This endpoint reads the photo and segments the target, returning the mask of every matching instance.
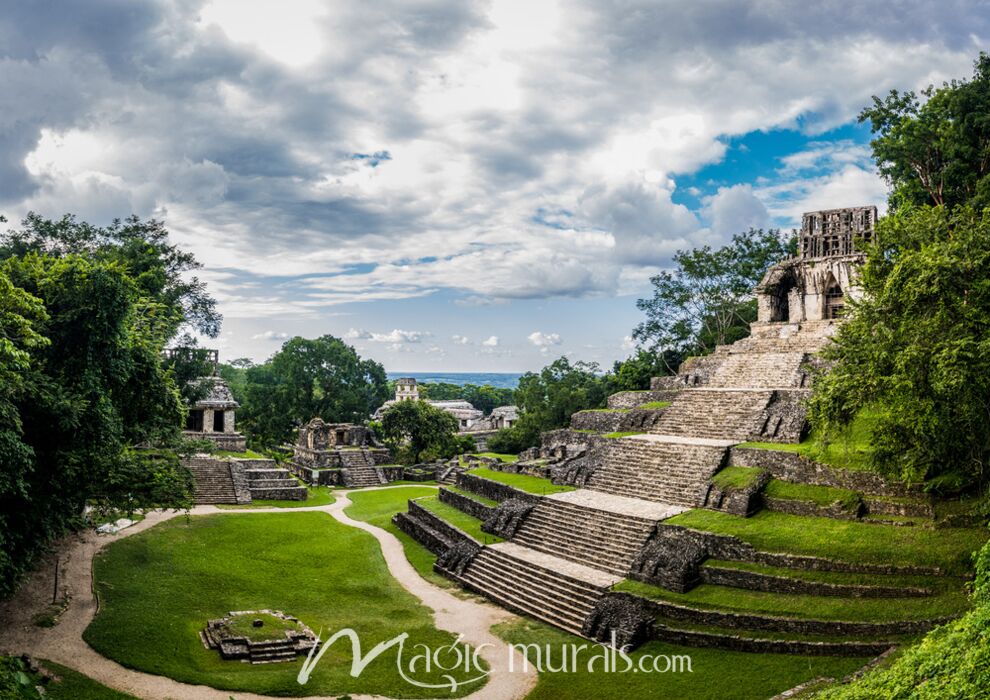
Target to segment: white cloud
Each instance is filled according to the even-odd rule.
[[[280,340],[286,340],[291,336],[287,333],[283,332],[277,332],[272,330],[268,330],[261,333],[253,335],[251,339]]]
[[[498,336],[492,335],[481,343],[482,346],[491,348],[494,347],[498,347],[500,341]]]
[[[530,343],[539,349],[542,354],[547,354],[552,346],[557,346],[562,344],[562,340],[559,334],[553,333],[545,334],[539,331],[535,331],[527,337]]]
[[[632,336],[627,335],[623,337],[621,345],[622,350],[628,351],[632,350],[636,348],[636,343]]]
[[[422,340],[431,336],[429,332],[394,329],[387,333],[377,333],[362,329],[351,328],[345,333],[343,337],[350,340],[369,340],[373,342],[388,343],[392,344],[391,349],[397,349],[398,346],[405,344],[414,344],[422,342]]]
[[[466,345],[470,344],[470,339],[465,336],[455,334],[455,335],[451,336],[452,341],[456,345]]]

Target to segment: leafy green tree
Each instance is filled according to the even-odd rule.
[[[657,353],[638,348],[635,354],[625,360],[615,362],[609,377],[609,393],[625,391],[649,390],[652,378],[671,374],[671,368],[677,368],[684,358],[672,351],[668,350],[664,353]]]
[[[0,484],[3,548],[0,596],[10,592],[16,578],[43,544],[77,526],[87,501],[107,509],[189,505],[190,476],[174,456],[131,449],[136,443],[173,441],[178,435],[182,410],[176,386],[160,359],[171,325],[160,323],[163,305],[146,297],[123,263],[76,254],[54,257],[29,253],[0,263],[0,292],[3,296],[3,375],[14,379],[4,390],[4,426],[1,438],[5,469]]]
[[[836,436],[865,408],[876,416],[872,439],[874,465],[881,471],[911,481],[927,481],[932,489],[953,490],[986,481],[990,452],[990,213],[963,206],[951,212],[941,206],[898,211],[878,222],[878,243],[870,248],[861,276],[864,299],[851,302],[851,313],[824,356],[834,364],[830,372],[816,380],[811,419],[826,436]]]
[[[206,284],[190,273],[201,267],[192,254],[181,250],[170,243],[164,223],[156,220],[141,221],[137,216],[115,221],[107,227],[97,227],[67,215],[58,220],[50,220],[31,213],[23,220],[21,229],[8,231],[0,245],[0,260],[35,253],[56,257],[74,254],[82,255],[90,259],[117,263],[125,267],[139,295],[157,303],[154,322],[163,325],[167,339],[173,339],[183,327],[188,327],[210,337],[217,337],[223,317],[216,311],[216,301],[206,292]]]
[[[496,452],[515,453],[537,444],[541,432],[566,426],[574,412],[587,409],[603,407],[608,394],[609,383],[597,364],[578,361],[572,364],[566,357],[561,357],[537,373],[526,373],[521,377],[515,393],[516,404],[520,411],[519,419],[512,427],[501,430],[489,440],[489,446]]]
[[[633,330],[633,338],[664,360],[669,374],[677,370],[669,361],[692,355],[712,353],[716,346],[734,342],[749,334],[749,324],[756,320],[756,305],[753,289],[770,266],[784,258],[794,256],[796,241],[792,238],[784,240],[779,230],[752,229],[734,236],[730,244],[717,249],[706,246],[676,253],[673,258],[676,267],[670,271],[664,271],[652,278],[653,294],[651,298],[637,300],[637,308],[646,313],[646,319]]]
[[[871,145],[880,173],[892,187],[890,202],[891,210],[914,205],[944,205],[951,207],[967,203],[978,209],[990,205],[990,69],[990,56],[982,52],[976,62],[972,79],[947,82],[938,88],[931,86],[921,92],[921,98],[913,92],[892,91],[883,99],[874,96],[873,105],[860,112],[859,121],[869,121],[874,135]]]
[[[401,401],[391,405],[382,413],[381,426],[382,437],[402,456],[406,456],[404,462],[413,463],[452,456],[464,445],[457,439],[458,421],[453,415],[424,401],[418,401]]]
[[[352,347],[335,337],[326,335],[316,339],[292,338],[266,363],[246,368],[243,398],[235,396],[241,402],[240,423],[257,447],[277,445],[289,440],[295,428],[317,416],[329,422],[362,422],[389,397],[385,370],[379,362],[361,359]]]

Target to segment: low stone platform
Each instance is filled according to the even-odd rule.
[[[501,542],[487,547],[508,556],[589,584],[599,587],[608,587],[622,580],[623,577],[615,575],[552,555],[544,553],[510,542]]]
[[[586,508],[603,511],[610,513],[657,521],[667,519],[687,510],[687,508],[680,506],[644,500],[587,489],[577,490],[546,495],[545,498],[563,502]]]

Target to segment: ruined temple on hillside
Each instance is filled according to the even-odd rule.
[[[808,212],[803,215],[798,257],[775,265],[768,271],[756,289],[758,304],[758,322],[764,323],[830,320],[841,317],[846,299],[857,299],[860,293],[855,278],[857,267],[863,262],[862,243],[872,241],[878,212],[875,206],[859,207]]]

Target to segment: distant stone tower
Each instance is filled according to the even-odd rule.
[[[832,320],[841,317],[847,299],[856,299],[861,293],[855,281],[856,270],[865,260],[858,243],[872,241],[878,212],[874,205],[804,213],[802,220],[802,227],[799,240],[799,257],[782,262],[770,268],[756,289],[758,304],[758,323],[794,323]]]
[[[396,380],[396,390],[395,401],[412,400],[419,400],[419,394],[417,380],[414,378],[400,378]]]

